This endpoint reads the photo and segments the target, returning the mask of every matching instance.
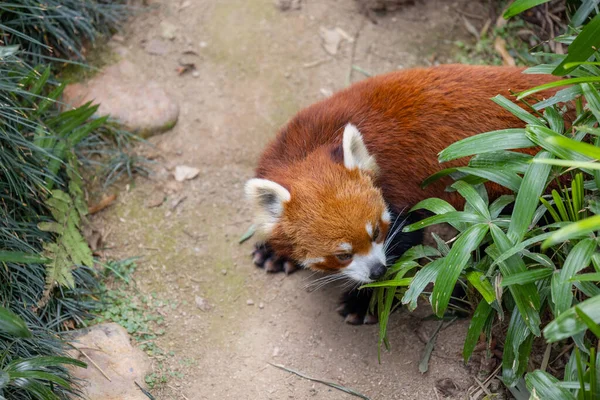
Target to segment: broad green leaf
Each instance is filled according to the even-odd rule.
[[[456,211],[456,209],[446,201],[436,198],[429,198],[424,200],[423,200],[418,203],[409,210],[409,212],[421,209],[425,209],[434,213],[435,214],[444,214],[449,212]]]
[[[540,331],[539,326],[541,322],[539,314],[540,304],[540,300],[538,291],[535,285],[531,283],[523,285],[512,285],[508,287],[512,295],[518,309],[531,332],[536,336],[540,336]],[[507,252],[511,247],[511,243],[506,234],[497,226],[492,224],[490,230],[495,244],[498,248],[487,247],[486,252],[497,262],[501,252]],[[498,263],[501,272],[504,279],[507,279],[514,274],[527,272],[526,266],[522,259],[517,256],[513,256],[503,261]]]
[[[527,325],[522,318],[520,312],[515,308],[512,313],[507,332],[504,345],[504,349],[502,361],[502,379],[507,386],[514,386],[523,374],[519,373],[526,367],[521,364],[522,356],[521,352],[527,350],[527,343],[528,339],[532,338],[531,332]],[[525,359],[527,359],[529,354],[525,354]]]
[[[384,281],[369,283],[361,286],[360,289],[364,288],[385,287],[403,287],[408,286],[411,284],[413,277],[408,277],[410,278],[404,278]]]
[[[466,274],[467,279],[477,290],[482,296],[486,302],[490,304],[497,299],[493,287],[489,281],[482,272],[478,271],[471,271]]]
[[[468,362],[479,340],[482,331],[486,322],[492,313],[492,307],[485,301],[480,301],[471,319],[467,333],[463,349],[463,358],[465,363]]]
[[[600,121],[600,93],[598,89],[589,84],[585,83],[580,85],[581,87],[587,103],[589,109],[592,113],[596,119],[596,121]]]
[[[574,86],[570,87],[557,91],[555,95],[548,99],[538,102],[533,105],[533,108],[538,111],[550,106],[560,103],[565,103],[571,101],[582,94],[581,88],[578,84]]]
[[[589,57],[593,55],[600,47],[600,14],[597,14],[592,20],[585,25],[577,37],[569,47],[567,56],[565,58],[557,67],[553,73],[555,75],[564,76],[577,67],[565,68],[565,64],[581,61],[587,61]]]
[[[527,136],[525,129],[507,129],[484,133],[463,139],[450,145],[439,153],[438,158],[440,162],[445,162],[477,154],[495,152],[503,150],[526,148],[536,146]]]
[[[462,181],[456,181],[451,187],[457,190],[470,206],[482,217],[490,221],[491,217],[486,203],[483,199],[477,192],[474,187]]]
[[[575,161],[571,160],[544,159],[534,160],[534,163],[546,164],[565,167],[582,169],[596,170],[600,170],[600,163],[596,162]]]
[[[516,196],[514,209],[507,234],[512,243],[517,243],[522,240],[530,225],[540,197],[544,190],[551,168],[549,165],[539,164],[532,164],[524,175],[521,187]],[[550,157],[547,152],[541,150],[533,159],[545,159]],[[507,247],[504,251],[509,249]]]
[[[478,248],[490,228],[487,224],[482,223],[474,225],[466,229],[458,238],[453,245],[448,256],[444,258],[444,267],[439,271],[431,297],[431,302],[434,312],[440,317],[442,317],[447,308],[453,289],[460,274],[470,258],[473,251]]]
[[[558,385],[559,380],[546,372],[539,369],[529,373],[525,377],[528,389],[531,393],[531,400],[576,400],[569,390],[563,388]]]
[[[55,374],[43,371],[37,370],[28,370],[26,371],[11,371],[10,374],[11,380],[21,379],[30,380],[41,380],[51,382],[64,388],[70,389],[70,385],[68,381]]]
[[[527,126],[527,135],[531,140],[552,154],[565,159],[572,159],[580,161],[590,161],[589,157],[584,156],[578,153],[554,143],[550,139],[555,137],[562,136],[548,128],[544,127],[539,127]],[[536,162],[534,157],[534,163]]]
[[[600,159],[600,148],[592,145],[573,140],[561,135],[556,135],[545,139],[548,143],[568,149],[594,159]]]
[[[492,170],[500,168],[504,171],[513,171],[519,173],[524,173],[529,165],[533,157],[531,155],[517,152],[503,150],[494,152],[478,154],[472,157],[469,162],[469,167],[475,168],[479,168],[488,170]]]
[[[600,325],[596,323],[586,314],[580,309],[576,306],[574,306],[576,314],[587,326],[590,331],[598,338],[600,338]]]
[[[532,269],[522,272],[510,275],[502,279],[501,286],[506,287],[513,285],[526,285],[537,282],[539,280],[543,279],[552,275],[553,270],[546,268],[539,268],[537,269]]]
[[[588,266],[592,255],[597,246],[594,240],[590,239],[586,239],[579,242],[569,253],[560,272],[553,277],[552,288],[552,300],[554,304],[554,314],[558,316],[572,306],[573,301],[572,284],[570,281],[580,270]]]
[[[49,261],[49,259],[36,254],[14,251],[6,251],[0,250],[0,262],[7,262],[25,264],[33,264],[37,263],[41,264],[45,263]]]
[[[455,170],[466,174],[476,176],[499,184],[515,192],[518,191],[522,180],[516,173],[511,171],[487,168],[489,169],[482,168],[460,167],[455,168]]]
[[[14,337],[27,338],[32,337],[32,334],[27,327],[24,321],[17,315],[11,311],[5,308],[0,306],[0,333],[7,334]]]
[[[557,110],[553,107],[547,107],[544,111],[544,117],[548,122],[550,129],[560,134],[564,134],[565,125],[562,117]]]
[[[428,226],[437,224],[442,223],[448,223],[454,226],[457,223],[465,222],[472,223],[485,223],[486,219],[478,215],[465,212],[454,211],[439,215],[432,216],[407,226],[403,228],[403,232],[410,232],[418,230]]]
[[[444,260],[442,257],[431,262],[418,271],[414,277],[408,289],[405,293],[402,299],[402,304],[407,304],[410,311],[414,310],[417,306],[418,298],[429,283],[435,281],[439,272],[444,266]]]
[[[490,99],[508,111],[521,120],[529,125],[537,126],[543,126],[544,124],[536,117],[529,112],[520,107],[508,99],[501,95],[498,95]]]
[[[503,15],[504,19],[508,19],[538,5],[551,1],[549,0],[515,0],[506,10]]]
[[[490,205],[489,210],[492,218],[497,218],[504,208],[511,203],[514,202],[515,198],[513,195],[503,195],[499,197]]]
[[[574,306],[554,319],[544,330],[544,336],[548,342],[555,342],[575,335],[586,330],[587,326],[577,315]],[[584,301],[578,304],[577,307],[597,324],[600,324],[600,296],[595,296]]]
[[[531,89],[526,90],[518,94],[517,100],[520,100],[529,96],[533,94],[544,90],[556,88],[558,87],[572,85],[572,84],[587,83],[600,82],[600,77],[592,76],[588,77],[580,77],[576,78],[564,79],[552,82],[546,84],[540,85]]]
[[[572,282],[580,282],[584,281],[591,282],[600,282],[600,272],[595,272],[597,273],[592,273],[580,274],[573,277],[568,281]]]
[[[600,230],[600,215],[595,215],[595,216],[571,223],[564,227],[552,233],[542,244],[542,249],[545,249],[558,243],[560,243],[575,237],[580,237]]]
[[[584,0],[579,7],[575,13],[571,18],[571,23],[570,25],[574,27],[578,27],[582,25],[588,17],[600,3],[600,0]]]

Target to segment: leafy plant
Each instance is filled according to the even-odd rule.
[[[0,44],[9,46],[14,45],[21,45],[22,54],[26,60],[35,64],[46,62],[50,60],[64,62],[73,58],[79,61],[85,60],[85,48],[88,43],[93,43],[99,36],[108,34],[119,27],[130,14],[131,9],[125,0],[110,1],[106,0],[47,0],[42,3],[35,0],[14,0],[0,3]]]
[[[62,366],[71,365],[86,368],[87,364],[68,357],[52,356],[38,356],[30,358],[22,358],[7,362],[5,357],[0,358],[0,398],[4,399],[15,389],[19,389],[35,399],[46,400],[61,399],[47,384],[57,385],[66,391],[75,394],[76,392],[69,380],[67,372]],[[34,336],[21,318],[6,308],[0,306],[0,336],[8,335],[16,340],[20,339],[30,339]]]
[[[599,382],[597,353],[600,318],[600,162],[600,53],[599,14],[589,17],[595,9],[585,1],[575,15],[580,22],[591,21],[583,27],[574,27],[569,37],[569,55],[547,55],[554,61],[529,69],[537,73],[571,74],[573,78],[537,87],[518,94],[517,101],[544,89],[572,85],[559,91],[553,98],[531,105],[531,101],[518,105],[500,95],[492,100],[526,123],[526,127],[486,133],[454,143],[439,154],[440,163],[471,156],[468,166],[443,170],[426,180],[425,185],[442,176],[452,176],[457,181],[448,189],[457,191],[465,200],[464,211],[458,211],[442,199],[426,199],[412,209],[425,209],[435,215],[404,228],[409,231],[444,222],[453,225],[459,232],[450,245],[438,240],[438,248],[417,247],[410,250],[388,271],[384,281],[368,285],[375,288],[381,326],[380,343],[387,343],[386,328],[395,297],[412,309],[431,281],[435,284],[428,298],[437,317],[442,318],[449,309],[453,289],[457,284],[468,288],[474,310],[463,350],[464,361],[469,360],[481,335],[491,339],[492,326],[497,321],[506,328],[502,366],[502,381],[509,387],[521,386],[524,374],[533,399],[597,399]],[[527,373],[534,341],[542,336],[549,342],[572,341],[576,346],[562,381],[544,371],[544,366]],[[489,201],[485,185],[488,180],[512,190],[514,194]],[[544,1],[516,1],[506,14],[511,14]],[[515,150],[536,147],[540,150],[533,157]],[[573,104],[576,116],[572,120],[569,108]]]

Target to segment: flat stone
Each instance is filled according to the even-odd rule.
[[[127,128],[137,133],[143,137],[147,137],[170,130],[176,123],[179,115],[179,106],[165,91],[157,82],[146,79],[143,73],[130,62],[125,60],[106,68],[99,74],[87,82],[68,85],[63,95],[63,102],[72,107],[78,107],[90,101],[100,104],[97,115],[109,115],[120,122]]]
[[[97,400],[149,400],[135,383],[145,387],[144,378],[152,370],[150,361],[142,351],[132,346],[126,330],[116,323],[106,323],[70,333],[71,344],[81,350],[72,350],[68,352],[70,356],[88,364],[87,369],[71,367],[71,371],[74,376],[82,381],[81,386],[86,398]],[[83,351],[89,358],[83,355]]]

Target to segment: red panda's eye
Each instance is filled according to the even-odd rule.
[[[380,234],[380,230],[379,226],[376,226],[373,233],[373,240],[376,241],[379,239]]]
[[[353,255],[349,253],[343,253],[339,254],[336,254],[336,258],[341,262],[346,262],[352,259]]]

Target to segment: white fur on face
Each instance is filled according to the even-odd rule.
[[[349,243],[344,243],[346,242],[342,243],[337,247],[342,251],[346,251],[345,252],[351,253],[353,248],[351,244]]]
[[[369,221],[366,225],[366,230],[370,237],[372,238],[373,236],[373,226]]]
[[[391,221],[391,215],[390,213],[386,208],[382,214],[381,219],[381,220],[386,223],[390,223]]]
[[[369,253],[365,255],[355,255],[351,263],[343,269],[342,273],[346,275],[353,280],[362,283],[369,283],[373,281],[370,277],[371,267],[376,265],[379,263],[386,265],[386,259],[383,247],[383,243],[372,243]]]
[[[300,263],[303,267],[308,268],[315,264],[321,263],[325,261],[325,259],[321,257],[317,257],[319,258],[308,258],[304,260]]]

